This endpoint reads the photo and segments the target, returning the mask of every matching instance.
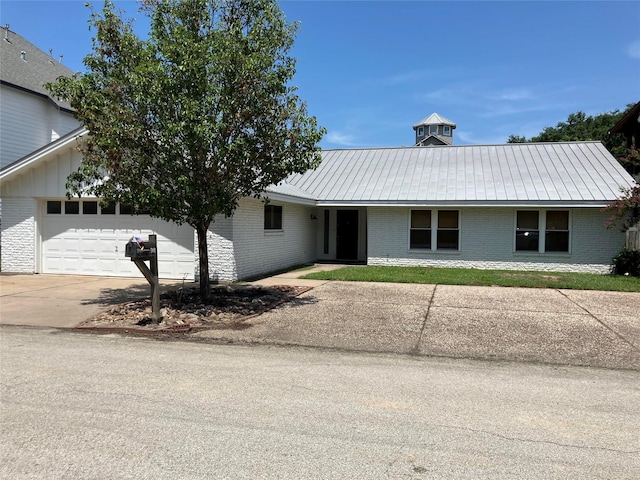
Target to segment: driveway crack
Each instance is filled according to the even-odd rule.
[[[415,354],[419,354],[420,345],[422,341],[429,317],[430,311],[435,295],[438,285],[436,284],[431,295],[424,318],[418,338],[416,343],[414,347],[411,352],[411,353]]]
[[[571,298],[566,294],[560,290],[555,289],[568,300],[585,312],[589,316],[624,342],[630,346],[633,350],[640,351],[640,346],[635,345],[632,341],[628,340],[626,337],[619,333],[602,320],[595,315],[586,308]]]

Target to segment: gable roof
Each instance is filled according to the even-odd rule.
[[[439,135],[429,134],[429,135],[421,139],[416,145],[417,146],[422,146],[443,145],[450,145]],[[427,142],[431,139],[435,140],[440,143],[432,143],[428,144]]]
[[[0,42],[0,79],[1,83],[48,98],[61,108],[71,110],[69,103],[53,98],[45,88],[43,84],[54,81],[60,76],[72,76],[73,72],[19,35],[3,27]],[[24,60],[21,56],[24,51]]]
[[[453,127],[451,128],[456,128],[456,124],[444,117],[436,113],[432,113],[432,114],[413,125],[414,130],[420,126],[431,125],[447,125]]]
[[[543,206],[604,206],[620,196],[620,188],[632,186],[633,180],[630,176],[600,142],[566,142],[562,143],[535,143],[492,145],[413,147],[365,149],[331,150],[322,152],[323,160],[317,169],[288,177],[287,183],[305,191],[314,198],[319,206],[372,205]]]
[[[35,166],[46,159],[52,154],[57,154],[70,145],[76,145],[79,138],[87,134],[88,130],[83,125],[52,142],[7,165],[0,170],[0,180],[7,182],[14,176],[22,174],[27,168]]]

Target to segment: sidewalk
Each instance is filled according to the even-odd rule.
[[[317,281],[297,278],[313,271],[339,268],[341,265],[319,265],[312,268],[284,273],[249,283],[264,285],[291,285],[313,287],[308,291],[290,302],[243,322],[240,329],[218,329],[188,334],[193,338],[232,342],[304,346],[356,351],[532,362],[640,370],[640,293],[518,288]],[[0,275],[0,324],[43,326],[60,328],[72,327],[112,305],[149,295],[149,287],[144,279],[87,277],[67,275]],[[163,289],[176,288],[180,282],[163,285]]]

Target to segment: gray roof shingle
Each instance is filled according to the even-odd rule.
[[[62,108],[71,109],[69,104],[52,97],[44,87],[44,83],[53,82],[60,76],[69,76],[74,75],[72,71],[29,42],[19,35],[2,27],[0,42],[0,80],[3,84],[7,84],[39,95],[48,97]],[[24,60],[21,56],[24,51]]]

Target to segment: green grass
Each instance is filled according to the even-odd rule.
[[[311,273],[300,278],[327,280],[436,284],[459,285],[522,287],[594,290],[611,291],[640,292],[640,278],[636,277],[564,272],[539,272],[450,268],[414,267],[372,266],[346,267],[331,271]]]

